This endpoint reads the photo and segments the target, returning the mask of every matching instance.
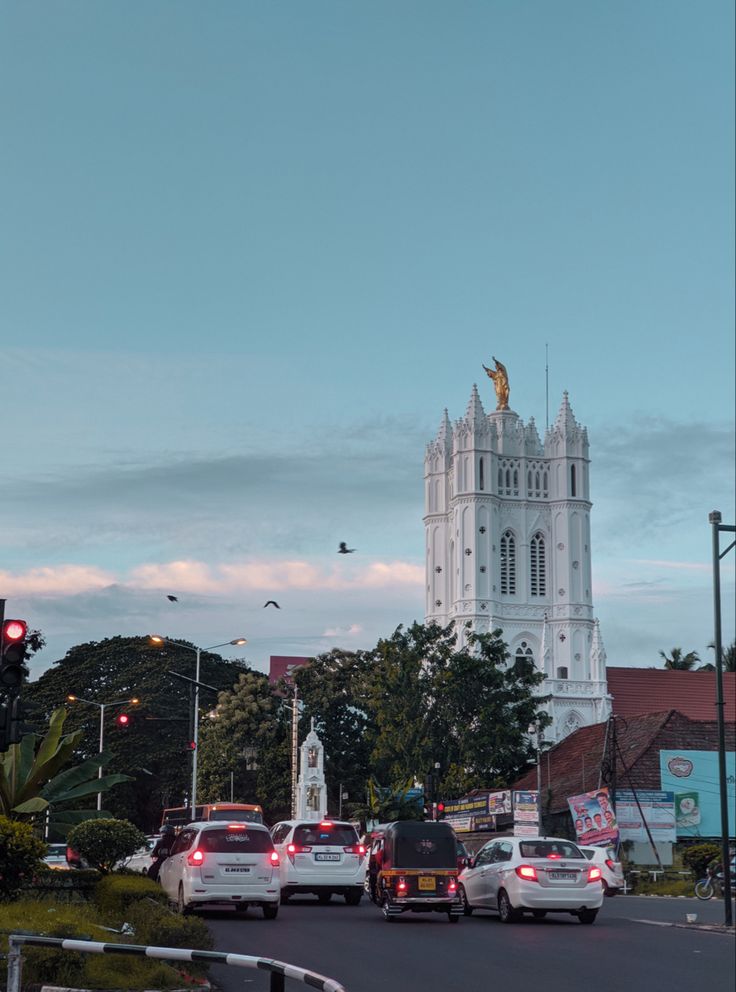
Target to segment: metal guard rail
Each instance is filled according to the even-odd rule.
[[[7,992],[21,992],[21,949],[23,945],[48,946],[84,953],[112,953],[144,956],[155,959],[230,965],[267,971],[271,975],[270,992],[285,992],[285,979],[289,978],[324,992],[346,992],[343,986],[335,980],[284,962],[247,955],[213,951],[108,943],[25,934],[11,934],[8,938],[8,967]]]

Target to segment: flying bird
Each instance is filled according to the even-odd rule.
[[[171,602],[178,602],[178,597],[177,597],[173,595],[167,594],[167,599]]]
[[[278,609],[280,609],[280,608],[279,604],[275,601],[271,600],[269,600],[264,604],[264,608],[268,607],[270,604]]]
[[[357,549],[352,549],[348,548],[346,542],[342,541],[339,545],[338,553],[343,554],[353,553]]]

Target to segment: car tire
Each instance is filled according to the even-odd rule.
[[[456,924],[459,922],[460,916],[459,914],[455,914],[451,912],[448,912],[448,919],[451,924]]]
[[[332,895],[331,891],[326,893],[318,893],[318,903],[321,905],[326,905],[330,902]]]
[[[503,888],[499,893],[498,898],[498,910],[501,921],[506,924],[516,923],[521,919],[522,915],[521,911],[513,907],[506,892]]]
[[[577,912],[579,923],[587,925],[592,925],[595,921],[599,910],[583,909]]]
[[[348,890],[344,896],[346,904],[352,906],[357,906],[361,901],[363,894],[363,889]]]
[[[618,892],[618,888],[610,886],[604,880],[603,884],[604,896],[607,897],[614,897]]]
[[[283,905],[287,904],[290,899],[291,893],[284,890],[282,890],[280,896],[280,904]]]
[[[183,887],[180,883],[179,887],[176,908],[177,906],[177,911],[181,916],[189,915],[191,911],[190,905],[186,903],[184,897]]]
[[[267,920],[273,920],[277,918],[279,910],[279,903],[264,903],[262,906],[263,917]]]
[[[473,913],[473,907],[469,905],[464,887],[460,884],[458,887],[458,896],[463,908],[463,915],[470,917]]]
[[[395,916],[391,915],[389,910],[390,906],[390,898],[388,894],[384,894],[382,902],[382,909],[385,921],[388,923],[392,923],[395,922]]]

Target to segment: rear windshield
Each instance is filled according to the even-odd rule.
[[[224,828],[201,831],[197,847],[204,852],[219,853],[230,852],[263,853],[273,850],[272,839],[266,830],[250,830],[246,829],[230,830]]]
[[[583,858],[584,856],[579,848],[574,844],[570,842],[558,841],[537,841],[533,842],[522,842],[520,845],[520,852],[523,858],[545,858],[550,856],[564,858]]]
[[[457,855],[457,847],[455,839],[449,834],[444,834],[440,836],[424,837],[420,835],[410,836],[400,836],[397,841],[396,860],[397,865],[408,869],[415,868],[445,868],[456,867]]]
[[[330,845],[341,846],[352,846],[358,844],[358,834],[353,826],[342,824],[332,824],[327,826],[317,823],[306,825],[302,825],[295,828],[294,837],[294,844],[306,846],[326,846]]]
[[[263,822],[262,814],[255,810],[222,809],[210,810],[208,820],[213,821],[244,822],[259,823]]]

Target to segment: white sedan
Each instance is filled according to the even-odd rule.
[[[582,924],[593,924],[603,900],[600,867],[590,863],[575,843],[564,839],[544,837],[506,837],[488,842],[459,876],[458,892],[467,916],[477,909],[495,909],[504,923],[518,922],[526,911],[536,918],[542,918],[549,912],[563,912],[576,916]]]
[[[119,863],[116,867],[121,868],[123,867],[129,870],[146,874],[152,862],[151,853],[160,837],[156,835],[147,837],[144,846],[138,849],[133,855]]]

